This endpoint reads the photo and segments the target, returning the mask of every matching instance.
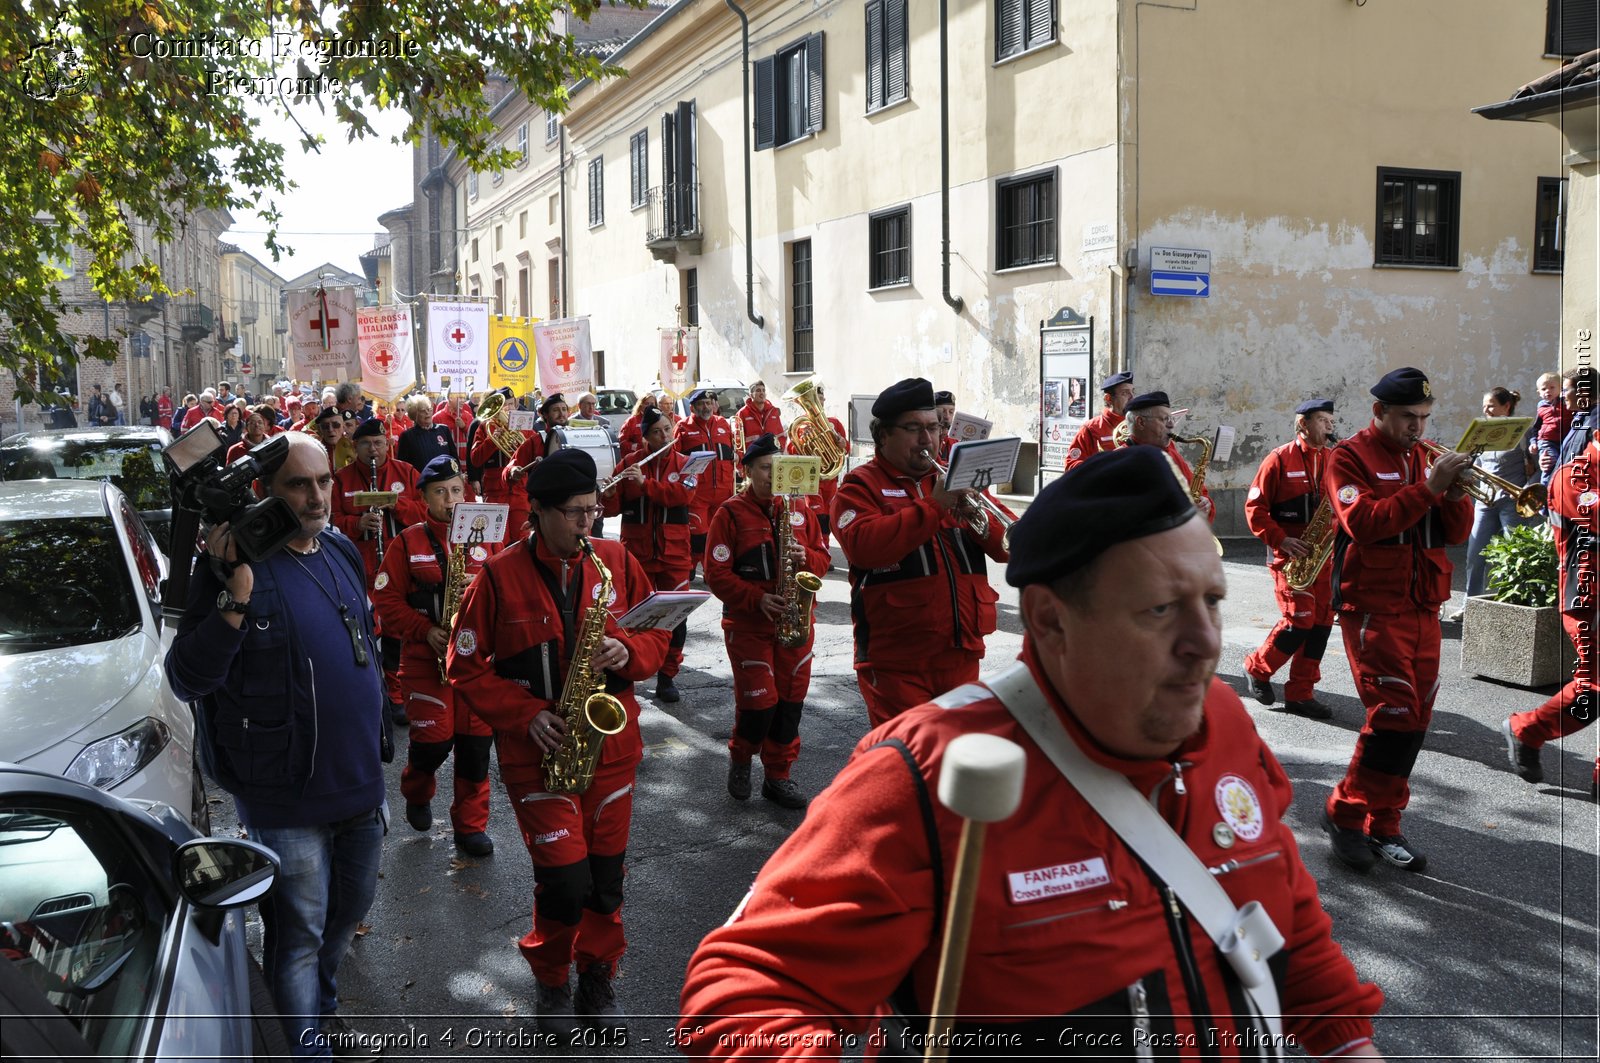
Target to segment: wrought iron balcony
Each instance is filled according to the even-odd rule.
[[[677,253],[699,254],[703,234],[699,214],[700,184],[691,182],[673,182],[647,190],[648,222],[646,242],[654,257],[670,262]]]
[[[184,303],[180,308],[179,320],[183,340],[187,342],[199,341],[212,334],[215,324],[215,316],[212,308],[203,303],[196,301]]]
[[[238,316],[240,323],[244,325],[254,324],[259,318],[259,306],[254,300],[244,300],[239,303]]]
[[[131,323],[136,326],[142,325],[161,315],[167,305],[167,295],[158,293],[153,295],[143,295],[128,301],[128,310]]]
[[[218,326],[217,338],[219,351],[229,350],[238,344],[240,335],[239,325],[234,325],[230,331],[226,322],[219,321]]]

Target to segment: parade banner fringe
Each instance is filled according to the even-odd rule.
[[[392,403],[414,387],[417,378],[410,307],[402,305],[358,309],[356,317],[361,365],[361,380],[364,393],[370,398]]]

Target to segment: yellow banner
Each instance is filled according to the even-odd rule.
[[[529,318],[494,315],[490,319],[489,338],[490,342],[489,387],[494,388],[509,386],[517,396],[530,393],[535,389],[537,364],[533,355],[532,324]]]

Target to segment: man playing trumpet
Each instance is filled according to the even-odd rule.
[[[1246,496],[1245,515],[1250,531],[1268,547],[1281,617],[1263,644],[1245,658],[1244,667],[1251,694],[1263,705],[1274,706],[1277,699],[1270,678],[1286,663],[1290,663],[1289,679],[1285,687],[1283,711],[1313,719],[1329,719],[1332,710],[1313,697],[1333,619],[1330,566],[1322,564],[1311,584],[1297,588],[1290,583],[1289,572],[1292,562],[1307,563],[1319,543],[1306,541],[1306,532],[1323,499],[1322,478],[1333,436],[1334,408],[1332,399],[1312,399],[1296,407],[1296,439],[1268,452]],[[1330,538],[1336,530],[1327,512],[1322,518]]]
[[[997,594],[989,582],[986,558],[1006,562],[1002,521],[975,518],[973,490],[947,491],[934,459],[940,434],[931,382],[916,378],[899,381],[881,393],[873,404],[871,429],[876,449],[874,459],[845,474],[833,503],[833,528],[849,566],[855,646],[854,665],[872,726],[879,726],[905,709],[977,677],[987,635],[997,628]]]
[[[1405,367],[1389,372],[1373,388],[1372,423],[1332,450],[1322,484],[1347,543],[1331,560],[1342,633],[1358,693],[1368,713],[1346,773],[1326,802],[1324,824],[1336,858],[1363,874],[1380,859],[1405,870],[1422,872],[1427,860],[1400,832],[1401,814],[1409,800],[1409,777],[1424,740],[1437,687],[1441,640],[1439,608],[1451,595],[1452,566],[1444,548],[1466,542],[1472,522],[1472,506],[1458,479],[1473,461],[1470,454],[1446,451],[1435,456],[1421,440],[1434,404],[1429,378],[1417,368]]]

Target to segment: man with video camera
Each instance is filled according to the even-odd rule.
[[[330,525],[333,478],[323,446],[307,434],[286,432],[254,450],[265,510],[235,502],[229,520],[224,495],[235,494],[236,466],[196,463],[210,479],[188,495],[180,472],[178,494],[212,521],[165,668],[177,695],[196,704],[201,762],[234,800],[249,837],[275,850],[283,864],[276,890],[260,904],[265,928],[262,964],[296,1056],[326,1057],[331,1044],[349,1059],[349,1049],[366,1041],[337,1014],[336,971],[374,898],[387,816],[381,760],[384,690],[360,554],[348,538]]]

